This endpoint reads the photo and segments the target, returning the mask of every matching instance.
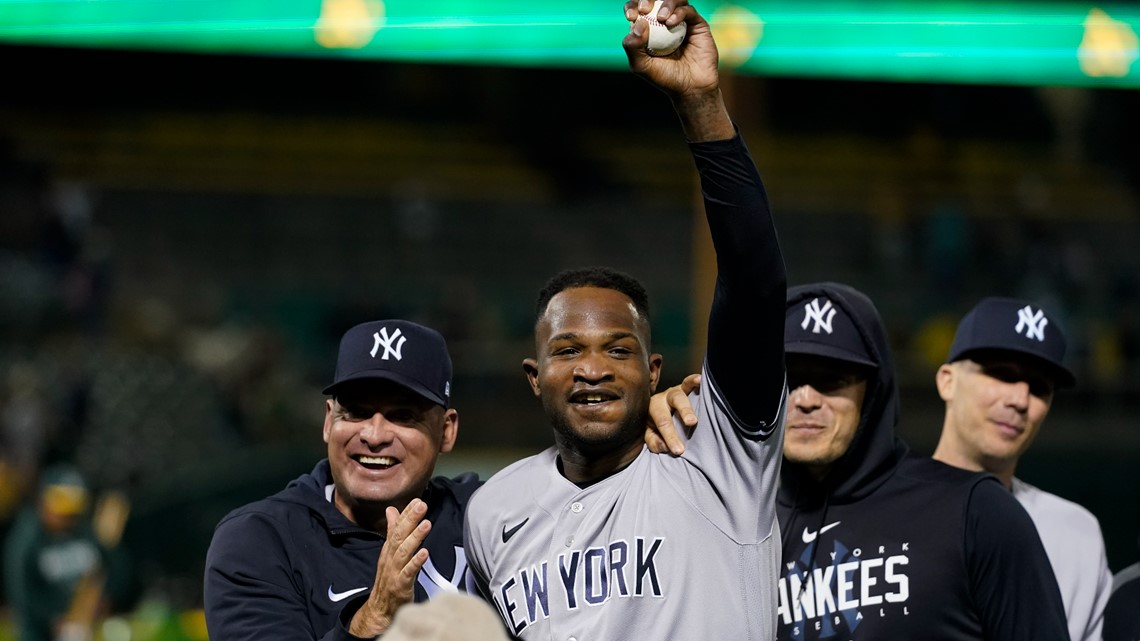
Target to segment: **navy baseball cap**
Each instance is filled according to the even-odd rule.
[[[1010,352],[1025,357],[1041,366],[1059,387],[1073,387],[1076,381],[1075,376],[1063,363],[1066,347],[1066,339],[1055,319],[1042,308],[1023,300],[997,297],[990,297],[982,300],[964,316],[958,326],[947,360],[952,363],[982,351],[991,352],[995,351]]]
[[[324,394],[335,394],[336,388],[346,382],[365,379],[382,379],[396,383],[444,407],[448,407],[452,374],[452,362],[443,336],[433,329],[405,320],[383,320],[363,323],[349,329],[341,339],[333,382],[323,390]]]
[[[877,369],[877,363],[868,350],[855,323],[845,309],[823,295],[796,300],[786,308],[785,331],[785,352],[793,354],[807,354],[826,357]]]

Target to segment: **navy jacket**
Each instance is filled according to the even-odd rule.
[[[384,535],[356,525],[339,512],[330,500],[332,483],[328,461],[323,459],[310,474],[302,475],[277,494],[232,511],[217,526],[207,556],[204,587],[205,610],[210,641],[301,641],[351,639],[346,626],[371,589]],[[452,478],[434,477],[424,495],[432,528],[425,544],[430,556],[416,583],[414,600],[422,602],[441,590],[475,591],[462,548],[462,521],[468,498],[481,483],[474,473]]]

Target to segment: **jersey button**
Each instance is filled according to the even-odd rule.
[[[567,641],[577,641],[576,637],[575,637],[572,636],[568,638]]]
[[[568,536],[565,541],[565,546],[567,547],[571,547],[574,541],[574,537],[572,536]]]
[[[581,512],[583,509],[583,504],[580,502],[574,502],[571,506],[571,511],[576,514]]]

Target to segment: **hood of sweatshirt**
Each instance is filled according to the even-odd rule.
[[[857,430],[847,451],[835,461],[824,478],[817,481],[804,467],[784,459],[778,501],[782,506],[797,509],[813,509],[825,504],[838,505],[857,501],[873,492],[893,474],[900,460],[906,455],[907,446],[895,436],[899,413],[899,398],[894,366],[884,325],[874,305],[867,296],[851,287],[837,283],[825,282],[789,288],[786,308],[785,343],[789,353],[809,353],[860,363],[869,372]]]

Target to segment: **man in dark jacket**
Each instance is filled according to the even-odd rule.
[[[328,386],[323,434],[329,456],[275,495],[233,511],[218,524],[207,557],[204,590],[207,624],[211,641],[296,640],[373,638],[386,630],[400,604],[424,600],[441,591],[474,591],[462,547],[462,521],[467,500],[480,483],[474,473],[451,479],[432,476],[438,455],[450,451],[457,438],[458,414],[449,404],[452,365],[443,337],[433,330],[405,320],[367,322],[349,329],[342,339],[333,383]]]
[[[1027,513],[993,476],[961,470],[913,453],[894,433],[900,405],[885,327],[870,299],[852,288],[831,282],[790,288],[786,309],[785,337],[789,395],[781,485],[777,506],[783,538],[783,573],[779,585],[779,639],[1051,640],[1068,638],[1062,601],[1042,544]]]

